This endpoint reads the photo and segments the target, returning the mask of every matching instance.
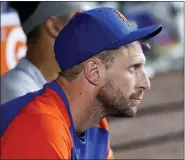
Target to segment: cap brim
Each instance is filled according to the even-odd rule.
[[[125,37],[119,40],[119,41],[112,45],[105,49],[115,49],[120,47],[126,44],[142,39],[146,39],[147,40],[155,36],[160,33],[162,29],[162,25],[154,25],[156,26],[152,26],[148,27],[135,30],[127,35],[128,36],[123,36]]]

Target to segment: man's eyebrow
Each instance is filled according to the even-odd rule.
[[[146,63],[146,58],[144,57],[140,58],[134,58],[134,60],[132,62],[133,65],[136,64],[134,65],[138,64],[145,65]]]

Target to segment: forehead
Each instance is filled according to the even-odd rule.
[[[121,56],[117,56],[118,58],[116,59],[125,63],[123,64],[127,64],[130,65],[132,63],[142,63],[144,64],[146,60],[146,59],[143,53],[142,48],[139,42],[135,41],[137,42],[133,42],[120,48],[120,49],[117,51],[121,53],[119,55]]]

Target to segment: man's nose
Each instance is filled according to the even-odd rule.
[[[141,90],[145,91],[149,91],[151,87],[151,85],[148,77],[144,71],[139,78],[138,86]]]

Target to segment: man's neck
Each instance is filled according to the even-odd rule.
[[[98,108],[97,104],[94,103],[94,99],[92,94],[91,93],[87,93],[85,89],[84,90],[82,84],[77,86],[75,82],[69,82],[63,78],[59,77],[61,78],[57,79],[57,82],[65,93],[69,102],[71,112],[75,129],[77,133],[81,133],[85,131],[89,128],[99,124],[99,123],[104,116],[100,113],[100,109]]]

